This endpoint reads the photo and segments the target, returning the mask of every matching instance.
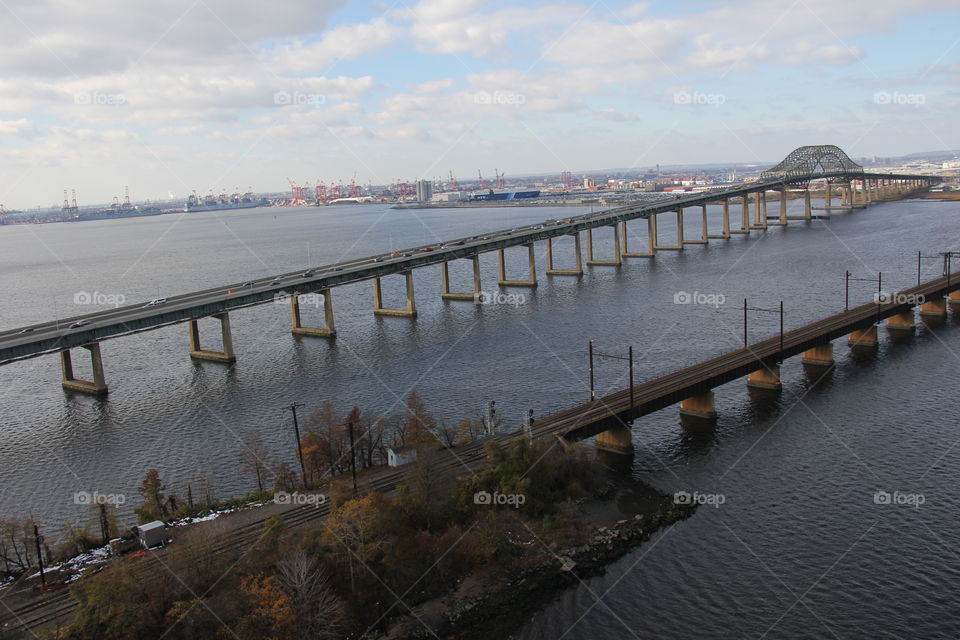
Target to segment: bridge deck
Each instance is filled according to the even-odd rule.
[[[881,319],[912,310],[914,306],[904,303],[891,302],[883,304],[868,303],[814,322],[784,333],[782,352],[778,335],[694,365],[634,386],[634,404],[631,408],[629,388],[537,420],[532,427],[536,436],[554,434],[571,441],[587,438],[613,427],[624,426],[631,420],[667,407],[765,367],[873,324]],[[906,295],[922,295],[928,301],[960,289],[960,276],[946,276],[900,292]]]
[[[682,207],[693,207],[791,185],[790,180],[770,180],[749,183],[735,187],[648,202],[627,205],[569,218],[562,222],[495,231],[472,237],[448,240],[445,247],[418,247],[405,250],[411,256],[396,256],[383,254],[312,268],[313,273],[307,277],[298,271],[246,283],[240,282],[169,297],[165,304],[154,306],[132,305],[37,324],[17,329],[0,330],[0,366],[8,362],[191,320],[250,306],[272,302],[276,296],[308,293],[410,271],[417,268],[582,232],[586,230],[675,211]],[[871,173],[828,172],[816,177],[855,179],[870,178],[933,180],[932,176]],[[82,319],[88,326],[70,327]],[[805,177],[791,182],[806,182]]]

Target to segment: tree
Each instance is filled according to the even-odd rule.
[[[9,575],[18,574],[27,570],[35,564],[33,520],[28,518],[14,519],[0,521],[0,558],[3,562],[5,572]]]
[[[275,576],[254,575],[245,577],[241,580],[240,591],[246,603],[248,612],[241,620],[236,629],[237,635],[242,640],[250,639],[287,638],[292,636],[295,623],[293,610],[289,598],[280,587]]]
[[[163,492],[165,488],[156,469],[149,469],[137,490],[143,496],[144,500],[140,507],[135,510],[141,523],[146,522],[165,519],[168,514],[165,496]]]
[[[255,474],[259,493],[263,493],[265,482],[269,481],[270,473],[266,463],[270,456],[270,451],[259,432],[255,431],[243,436],[239,458],[242,465],[242,472]]]
[[[300,640],[325,640],[339,637],[338,622],[343,613],[343,604],[329,584],[328,577],[315,561],[311,560],[302,548],[297,548],[277,564],[277,581],[287,595],[296,620],[296,637]]]
[[[436,439],[434,433],[436,422],[417,392],[413,389],[407,397],[405,418],[406,424],[406,444],[418,449],[435,443]]]

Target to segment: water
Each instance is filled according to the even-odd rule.
[[[954,246],[957,228],[954,204],[910,200],[738,237],[648,259],[629,259],[622,268],[590,267],[583,278],[543,276],[543,245],[537,246],[540,286],[508,304],[482,306],[439,299],[439,267],[416,270],[417,320],[372,317],[370,283],[335,289],[336,341],[290,337],[288,307],[268,304],[231,314],[238,362],[234,368],[189,360],[186,327],[179,325],[102,343],[110,399],[66,395],[59,386],[59,359],[47,356],[0,367],[0,515],[36,515],[48,525],[90,516],[72,497],[78,489],[127,494],[131,503],[145,470],[154,466],[176,490],[210,472],[220,496],[254,489],[254,479],[239,472],[238,451],[243,434],[258,429],[278,455],[292,462],[293,443],[286,403],[304,401],[308,413],[330,398],[345,415],[353,403],[377,413],[396,409],[407,391],[416,387],[433,411],[450,421],[474,414],[491,398],[515,426],[528,407],[540,415],[588,398],[586,343],[590,338],[605,353],[635,348],[641,381],[740,346],[742,303],[771,308],[784,299],[787,329],[842,309],[844,270],[865,278],[880,270],[891,291],[916,282],[916,250],[927,254]],[[533,617],[521,636],[533,638],[772,637],[953,637],[959,625],[949,597],[960,586],[954,513],[960,495],[949,474],[960,453],[950,390],[957,380],[957,324],[952,319],[939,326],[923,326],[904,344],[885,340],[876,356],[854,357],[838,340],[836,373],[816,386],[805,378],[797,358],[784,364],[784,392],[775,401],[749,395],[740,380],[716,390],[720,418],[713,435],[685,435],[672,408],[638,421],[633,474],[667,491],[719,493],[727,500],[720,508],[705,507]],[[11,327],[92,310],[72,304],[76,291],[122,294],[134,302],[446,238],[581,213],[590,209],[471,209],[396,211],[375,205],[345,208],[258,210],[28,227],[0,227],[3,326]],[[604,393],[626,385],[626,369],[619,360],[598,364],[597,391]],[[924,495],[921,507],[873,504],[878,490]],[[775,314],[751,314],[751,340],[773,335],[779,323]],[[674,304],[680,292],[726,296],[725,305]],[[481,258],[484,289],[495,291],[496,257]],[[510,277],[524,278],[525,250],[510,251]],[[401,305],[402,278],[385,280],[387,303]],[[469,289],[469,262],[452,267],[455,289]],[[571,265],[571,240],[555,242],[558,269]],[[598,258],[612,254],[609,229],[596,233]],[[874,284],[854,283],[854,302],[872,300]],[[696,237],[699,220],[688,214],[686,237]],[[636,234],[633,250],[645,239],[645,223],[634,222]],[[939,265],[926,261],[924,279],[937,276]],[[664,242],[674,233],[664,217],[659,230]],[[214,321],[207,321],[204,340],[215,343]],[[717,233],[719,210],[710,209],[712,232]]]

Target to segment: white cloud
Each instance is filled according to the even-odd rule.
[[[401,29],[381,17],[367,23],[342,26],[327,32],[317,41],[310,43],[296,42],[278,47],[269,54],[270,66],[278,73],[326,72],[340,60],[349,60],[378,50],[394,43]]]
[[[25,118],[21,118],[16,120],[0,120],[0,136],[16,136],[31,137],[39,132],[36,126],[31,120]]]

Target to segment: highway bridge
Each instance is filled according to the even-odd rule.
[[[293,334],[323,337],[335,337],[332,288],[372,280],[375,315],[416,317],[416,307],[412,271],[428,265],[441,265],[441,296],[446,299],[474,301],[481,291],[479,255],[498,251],[499,286],[536,286],[535,243],[545,242],[547,276],[583,275],[581,234],[586,236],[588,266],[617,266],[630,257],[653,258],[659,251],[678,251],[691,244],[700,244],[799,220],[812,220],[812,210],[852,210],[875,202],[905,197],[924,189],[940,179],[934,176],[866,172],[835,145],[823,145],[799,148],[755,182],[653,202],[629,205],[574,217],[515,228],[328,265],[318,266],[250,281],[238,282],[153,301],[0,331],[0,364],[51,353],[60,353],[63,388],[102,396],[108,392],[99,345],[104,340],[178,323],[188,323],[189,354],[192,358],[230,363],[235,361],[229,314],[234,310],[289,297]],[[308,292],[324,296],[324,327],[302,326],[298,296]],[[397,274],[406,277],[406,305],[402,308],[387,308],[382,305],[381,278]],[[454,292],[449,289],[448,263],[460,259],[473,261],[473,292]],[[575,269],[554,269],[552,239],[564,236],[574,237]],[[527,277],[515,281],[507,276],[505,251],[512,247],[526,247],[529,256]],[[220,321],[222,350],[202,348],[198,321],[209,316]],[[94,380],[80,380],[74,376],[71,350],[81,347],[90,353]],[[647,246],[637,252],[628,245],[627,222],[638,219],[647,220]],[[614,255],[600,258],[594,252],[593,233],[604,226],[613,229]],[[677,216],[676,239],[663,244],[657,229],[657,218],[663,215]],[[699,207],[702,233],[696,238],[684,237],[684,211]],[[723,205],[722,227],[713,234],[708,227],[707,204]],[[803,215],[787,216],[787,203],[790,198],[803,200]],[[767,215],[769,194],[776,193],[777,215]],[[823,200],[820,207],[813,206],[814,198]],[[739,216],[730,212],[739,206]]]

